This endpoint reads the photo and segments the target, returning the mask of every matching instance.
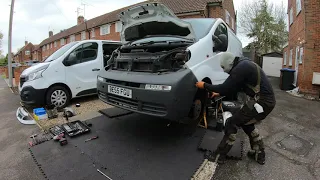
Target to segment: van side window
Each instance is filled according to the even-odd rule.
[[[69,66],[72,65],[78,64],[86,62],[93,60],[95,60],[97,57],[98,45],[99,44],[91,42],[93,43],[86,43],[81,45],[71,52],[66,60],[66,61]]]
[[[228,38],[229,38],[228,35],[228,30],[226,26],[222,23],[218,25],[214,33],[214,35],[218,37],[218,36],[222,34],[226,35],[226,39],[227,38],[225,42],[227,43],[225,44],[223,44],[223,48],[222,48],[223,50],[221,51],[226,51],[228,47],[228,41],[229,43]]]
[[[97,58],[98,44],[96,43],[86,43],[81,46],[83,46],[82,49],[83,53],[82,54],[83,57],[82,58],[81,63],[89,61],[94,60]]]

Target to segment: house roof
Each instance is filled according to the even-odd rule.
[[[104,24],[111,23],[119,20],[118,14],[123,11],[129,8],[137,5],[140,4],[148,2],[159,2],[164,4],[174,12],[174,13],[179,14],[191,12],[204,11],[208,3],[218,2],[222,2],[224,0],[148,0],[125,7],[116,10],[96,17],[92,19],[86,21],[86,23],[79,24],[67,29],[60,32],[42,41],[39,45],[39,47],[55,41],[69,36],[73,34],[77,34],[85,30],[86,29],[86,25],[87,23],[87,28],[90,29],[94,27],[100,26]]]
[[[260,56],[265,57],[263,56],[268,57],[283,57],[283,54],[279,52],[271,52],[269,53],[263,54]]]
[[[21,51],[23,51],[30,43],[33,47],[34,45],[30,42],[27,44],[17,51],[17,52],[14,56],[18,55]]]

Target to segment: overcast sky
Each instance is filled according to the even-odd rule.
[[[43,40],[48,37],[48,31],[51,30],[56,34],[62,29],[66,29],[76,24],[77,14],[77,7],[84,9],[83,2],[85,5],[85,18],[88,19],[104,14],[122,7],[142,1],[143,0],[69,0],[15,0],[13,22],[12,52],[15,52],[24,45],[24,41],[26,40],[34,44],[38,44]],[[8,50],[8,32],[10,9],[11,0],[0,0],[0,30],[3,34],[2,48],[3,54],[6,54]],[[246,1],[256,1],[254,0],[234,0],[236,10],[238,10],[242,3]],[[249,40],[243,36],[238,35],[244,46],[248,44]],[[271,2],[279,4],[283,1],[285,7],[287,7],[287,0],[268,0]],[[83,14],[83,10],[80,10],[80,14]]]

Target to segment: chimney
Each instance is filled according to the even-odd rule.
[[[79,16],[77,19],[77,25],[84,23],[84,17],[83,16]]]
[[[25,45],[29,44],[28,43],[28,41],[25,41]]]
[[[53,31],[49,31],[49,37],[53,36]]]

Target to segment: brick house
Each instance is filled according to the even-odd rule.
[[[14,58],[13,58],[15,62],[17,62],[21,63],[27,61],[32,60],[32,55],[31,51],[32,52],[34,48],[34,45],[31,43],[27,41],[25,41],[25,45],[20,49],[18,51],[14,56]]]
[[[31,53],[32,53],[32,60],[40,61],[42,57],[41,54],[41,50],[39,45],[34,45],[34,48]]]
[[[289,34],[288,46],[284,47],[283,54],[283,67],[294,69],[298,72],[295,75],[295,85],[299,87],[300,91],[307,94],[320,95],[320,85],[313,84],[313,80],[320,78],[316,73],[320,73],[320,7],[320,0],[288,0]]]
[[[62,46],[70,42],[75,41],[88,39],[111,40],[120,40],[120,33],[122,26],[119,21],[118,14],[123,11],[130,7],[135,5],[131,5],[102,15],[86,21],[82,15],[77,18],[77,25],[65,30],[53,35],[52,31],[49,32],[49,37],[41,42],[39,45],[41,52],[41,60],[44,60],[54,52]],[[233,0],[156,0],[148,0],[141,3],[150,2],[160,2],[164,4],[169,8],[180,18],[222,18],[236,33],[236,15],[234,7]]]

